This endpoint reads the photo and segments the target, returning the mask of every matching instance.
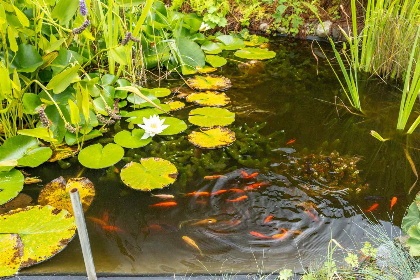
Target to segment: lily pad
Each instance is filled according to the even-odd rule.
[[[188,119],[190,123],[203,127],[226,126],[234,122],[235,118],[235,114],[223,108],[207,107],[199,108],[190,111]]]
[[[19,171],[15,169],[11,169],[13,170],[0,172],[0,205],[4,204],[16,197],[22,190],[23,189],[24,181],[24,175]]]
[[[150,116],[157,115],[165,113],[165,112],[160,110],[156,108],[147,108],[145,109],[132,111],[124,115],[124,117],[127,117],[126,121],[131,122],[135,124],[142,124],[143,122],[143,118],[149,118]],[[166,104],[161,104],[161,108],[163,105],[166,107],[161,109],[170,110],[170,106]]]
[[[23,254],[23,244],[19,235],[17,234],[0,234],[0,245],[1,243],[0,252],[0,277],[10,276],[16,273],[19,269],[21,265]]]
[[[210,64],[213,67],[219,67],[224,66],[227,62],[227,60],[223,57],[216,55],[206,55],[206,62]]]
[[[235,133],[229,129],[225,127],[218,127],[214,128],[208,129],[203,129],[200,131],[194,131],[188,135],[188,139],[190,143],[197,147],[204,149],[214,149],[222,147],[225,147],[230,145],[236,140]]]
[[[153,138],[141,139],[144,134],[145,131],[142,129],[133,129],[131,132],[126,130],[121,131],[117,133],[114,137],[114,142],[119,145],[126,148],[137,148],[145,146],[151,142]]]
[[[16,135],[7,139],[0,147],[0,171],[7,171],[11,170],[15,166],[21,166],[36,167],[48,160],[51,157],[52,151],[49,147],[39,147],[37,139],[29,136],[20,135]]]
[[[120,146],[116,144],[110,143],[104,147],[99,143],[87,147],[80,151],[78,158],[80,163],[84,166],[93,169],[99,169],[103,168],[108,167],[115,164],[121,160],[124,155],[124,149]]]
[[[59,145],[61,146],[57,146],[53,153],[51,157],[48,161],[51,162],[55,162],[59,160],[66,159],[72,157],[76,155],[78,151],[78,147],[74,147],[65,145]]]
[[[90,180],[84,177],[72,178],[66,183],[63,177],[60,176],[49,183],[41,190],[38,200],[39,205],[50,205],[60,210],[64,209],[73,214],[73,210],[69,192],[71,189],[76,188],[78,189],[84,211],[85,213],[93,201],[95,195],[95,191],[94,186]]]
[[[258,46],[268,42],[269,40],[270,39],[261,36],[255,35],[251,35],[246,39],[249,40],[244,42],[246,46]]]
[[[217,68],[212,67],[207,65],[203,66],[205,67],[196,67],[196,70],[200,73],[204,74],[211,73],[217,71]]]
[[[124,166],[121,170],[121,178],[124,183],[131,188],[138,190],[147,191],[162,188],[171,184],[176,180],[178,174],[177,169],[172,163],[166,160],[159,158],[155,158],[142,158],[139,163],[135,162],[131,162]]]
[[[170,89],[164,88],[154,88],[149,91],[155,96],[158,97],[165,97],[171,94],[171,93]]]
[[[0,216],[0,237],[6,234],[19,234],[24,246],[24,252],[21,267],[27,267],[38,263],[48,259],[58,253],[67,246],[67,245],[75,235],[76,225],[74,221],[74,217],[64,210],[59,210],[51,206],[31,206],[14,210]]]
[[[221,35],[216,38],[223,43],[223,44],[222,48],[225,50],[234,50],[245,47],[245,45],[244,41],[237,37],[235,37],[231,35]]]
[[[192,102],[198,105],[204,106],[208,106],[219,107],[227,105],[230,101],[230,99],[225,93],[213,91],[207,91],[205,92],[200,92],[189,95],[186,99],[187,102]]]
[[[165,136],[178,134],[186,130],[187,128],[187,124],[183,121],[177,118],[173,117],[165,117],[164,125],[169,125],[169,127],[165,128],[162,133],[158,134],[160,135],[164,135]]]
[[[187,82],[188,86],[194,89],[203,91],[208,90],[217,90],[221,91],[229,89],[231,86],[231,82],[228,78],[220,76],[211,75],[203,76],[197,76],[197,75],[192,78],[188,79]]]
[[[173,101],[166,103],[170,107],[170,111],[176,111],[184,108],[185,107],[185,103],[184,103],[180,101]]]
[[[248,47],[243,49],[242,49],[235,52],[234,55],[241,58],[259,60],[264,60],[273,58],[277,55],[274,51],[270,51],[266,49],[255,47]]]

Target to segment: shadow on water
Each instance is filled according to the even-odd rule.
[[[126,162],[144,157],[157,156],[173,161],[181,174],[174,185],[154,193],[175,195],[178,206],[168,208],[152,208],[148,206],[163,201],[147,193],[135,191],[123,185],[117,172],[125,162],[105,170],[82,170],[76,159],[70,159],[71,169],[61,169],[57,164],[45,164],[31,172],[46,183],[59,176],[73,177],[81,172],[95,184],[97,196],[85,216],[100,218],[109,216],[108,223],[118,230],[106,231],[88,219],[88,226],[97,272],[108,274],[142,274],[223,272],[242,273],[290,268],[299,271],[311,263],[323,260],[330,238],[336,238],[344,247],[357,248],[366,239],[364,230],[369,224],[362,212],[377,202],[380,206],[372,213],[388,231],[397,231],[405,209],[419,188],[415,187],[410,196],[406,194],[416,179],[403,151],[407,149],[415,163],[419,164],[418,134],[408,137],[395,132],[399,101],[399,93],[395,86],[385,84],[373,78],[362,82],[361,95],[366,117],[350,114],[335,95],[343,98],[340,87],[325,60],[321,58],[317,67],[309,42],[279,39],[271,43],[271,49],[277,52],[277,58],[248,67],[239,66],[232,54],[227,66],[215,74],[230,77],[233,87],[227,93],[233,102],[227,108],[236,113],[236,122],[232,127],[239,139],[231,147],[212,151],[201,151],[193,148],[188,142],[185,135],[157,140],[145,148],[126,151]],[[24,273],[83,273],[83,259],[76,239],[61,253],[43,264],[27,269]],[[44,184],[25,186],[25,193],[35,200]],[[370,130],[378,131],[382,136],[393,139],[382,143],[369,135]],[[182,236],[187,236],[196,242],[203,254],[183,241]],[[398,202],[390,213],[390,201],[393,196],[398,196]],[[175,79],[168,82],[170,87],[179,86],[181,81]],[[202,179],[207,175],[224,175],[213,180]],[[186,119],[188,109],[177,113],[180,118]],[[245,174],[259,173],[254,178],[244,179]]]

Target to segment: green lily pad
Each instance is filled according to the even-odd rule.
[[[147,191],[162,188],[171,184],[176,180],[178,174],[177,169],[172,163],[166,160],[159,158],[155,158],[141,158],[140,163],[134,162],[129,163],[121,169],[121,178],[124,183],[131,188],[138,190]]]
[[[88,133],[83,135],[84,134],[78,134],[78,137],[75,136],[77,135],[69,132],[66,132],[65,137],[65,141],[67,145],[74,145],[78,143],[78,142],[81,143],[82,141],[86,141],[91,140],[95,138],[99,137],[103,135],[99,130],[94,129]]]
[[[82,203],[83,211],[86,212],[93,201],[95,194],[95,189],[93,183],[88,179],[84,177],[74,178],[69,179],[67,184],[63,177],[60,176],[49,183],[41,190],[38,200],[39,205],[50,205],[60,210],[66,210],[73,215],[73,210],[72,203],[70,197],[69,191],[74,188],[78,189],[80,197]]]
[[[14,166],[21,166],[36,167],[48,160],[52,154],[52,150],[48,147],[39,147],[38,140],[35,138],[28,136],[21,135],[17,135],[7,139],[0,148],[0,171],[7,171],[11,170]]]
[[[223,43],[223,44],[222,48],[225,50],[234,50],[245,47],[245,45],[244,41],[239,38],[235,37],[231,35],[221,35],[216,38]]]
[[[131,122],[135,124],[143,124],[143,118],[150,118],[150,116],[166,113],[156,108],[144,108],[146,109],[132,111],[124,115],[124,117],[127,117],[126,122]],[[164,109],[169,111],[170,109],[169,105],[166,104],[161,104],[161,108],[164,105]]]
[[[165,117],[164,125],[169,125],[169,127],[165,128],[162,133],[158,134],[160,135],[164,135],[165,136],[178,134],[186,130],[187,128],[187,124],[183,121],[177,118],[173,117]]]
[[[171,113],[172,111],[176,111],[184,108],[185,107],[185,103],[184,103],[180,101],[172,101],[165,104],[169,105]]]
[[[244,42],[246,46],[258,46],[263,44],[269,42],[269,39],[261,36],[255,35],[254,35],[247,36],[249,37],[245,39],[249,40]]]
[[[171,94],[171,93],[170,89],[164,88],[154,88],[149,91],[155,96],[158,97],[165,97]]]
[[[23,244],[21,239],[18,234],[1,234],[0,237],[0,277],[12,276],[14,274],[18,271],[21,265],[23,254]]]
[[[234,55],[241,58],[257,60],[264,60],[273,58],[277,55],[274,51],[270,51],[266,49],[255,47],[248,47],[243,49],[242,49],[235,52]]]
[[[206,74],[211,73],[217,71],[217,68],[212,67],[207,65],[203,66],[205,67],[196,67],[196,69],[199,73]]]
[[[229,89],[231,86],[231,82],[228,78],[219,76],[212,75],[202,76],[197,76],[197,75],[192,78],[188,79],[187,82],[188,86],[194,89],[202,91],[209,90],[217,90],[221,91]]]
[[[197,147],[204,149],[214,149],[222,147],[225,147],[230,145],[236,140],[235,133],[229,129],[225,127],[218,127],[214,128],[208,129],[203,129],[200,131],[194,131],[188,135],[188,139],[190,143]]]
[[[226,105],[230,103],[230,99],[225,93],[213,91],[207,91],[205,92],[200,92],[192,94],[186,97],[186,101],[188,102],[192,102],[198,105],[204,106],[221,107]]]
[[[27,267],[38,263],[48,259],[58,253],[67,246],[67,245],[75,235],[76,225],[74,221],[74,217],[64,210],[59,210],[51,206],[41,206],[31,206],[14,210],[0,216],[0,236],[7,234],[19,234],[24,246],[24,252],[21,267]]]
[[[11,169],[13,170],[0,172],[0,205],[4,204],[16,197],[22,190],[23,189],[24,181],[24,175],[19,171],[15,169]]]
[[[131,132],[126,130],[121,131],[117,133],[114,137],[114,142],[119,145],[126,148],[137,148],[145,146],[151,142],[153,138],[141,139],[144,134],[145,131],[142,129],[133,129]]]
[[[138,105],[148,103],[148,101],[133,93],[132,93],[128,95],[127,100],[128,101],[131,103]],[[152,94],[151,94],[148,90],[146,94],[142,88],[141,93],[145,94],[144,95],[144,96],[153,102],[157,104],[159,101],[159,100],[156,96]]]
[[[222,48],[220,43],[216,43],[211,41],[205,41],[201,46],[201,47],[203,50],[205,52],[209,54],[218,54],[222,52]]]
[[[227,62],[227,60],[223,57],[216,55],[206,55],[206,59],[205,59],[207,63],[208,63],[213,67],[219,67],[224,66]]]
[[[223,108],[207,107],[199,108],[190,111],[188,119],[190,123],[203,127],[226,126],[234,122],[235,118],[235,114]]]
[[[84,166],[93,169],[99,169],[103,168],[108,167],[115,164],[121,160],[124,155],[124,149],[120,146],[116,144],[110,143],[104,147],[99,143],[87,147],[80,151],[78,158],[80,163]]]

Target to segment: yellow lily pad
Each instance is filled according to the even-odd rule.
[[[222,92],[211,91],[208,91],[204,92],[199,92],[189,95],[186,99],[187,102],[192,102],[198,105],[204,106],[208,106],[219,107],[224,106],[230,103],[230,99],[226,94]]]
[[[196,68],[198,72],[204,74],[211,73],[217,71],[217,68],[212,67],[207,65],[203,66],[205,67],[199,67],[197,66]]]
[[[60,210],[64,209],[73,214],[73,210],[69,192],[71,189],[76,188],[79,190],[79,194],[81,199],[82,206],[85,213],[93,201],[95,195],[95,191],[94,186],[90,180],[84,177],[77,178],[73,178],[69,179],[67,184],[63,177],[58,177],[45,186],[42,190],[39,196],[38,201],[39,205],[50,205]]]
[[[208,129],[203,129],[200,131],[194,131],[188,135],[188,139],[190,143],[197,147],[204,149],[214,149],[222,147],[225,147],[230,145],[236,140],[235,133],[229,129],[225,127],[218,127],[214,128]]]
[[[16,273],[19,269],[21,265],[23,254],[23,244],[19,235],[17,234],[0,234],[0,277],[10,276]]]
[[[187,82],[188,86],[194,89],[202,91],[209,90],[216,90],[223,91],[229,89],[231,86],[231,80],[225,77],[212,75],[200,76],[197,75],[192,78],[188,79]]]
[[[185,107],[185,103],[184,103],[180,101],[172,101],[165,103],[170,106],[170,111],[176,111],[184,108]]]
[[[209,127],[207,128],[218,126],[225,126],[229,125],[235,121],[235,114],[226,109],[222,108],[208,107],[204,107],[200,108],[194,109],[190,111],[188,121],[193,124],[202,127]]]

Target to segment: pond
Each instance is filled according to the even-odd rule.
[[[373,77],[361,84],[365,117],[350,113],[338,97],[345,98],[335,77],[317,44],[306,41],[279,38],[270,42],[270,49],[277,53],[276,58],[249,66],[239,65],[234,56],[228,54],[228,64],[213,74],[229,77],[233,86],[226,92],[231,101],[227,108],[236,114],[235,122],[228,127],[236,133],[236,141],[231,147],[212,150],[198,150],[188,142],[187,134],[194,129],[190,124],[186,133],[169,137],[155,136],[154,142],[143,148],[127,150],[124,160],[109,168],[96,170],[83,168],[75,158],[64,160],[64,164],[46,163],[35,169],[27,170],[31,175],[40,177],[44,182],[25,186],[23,193],[30,196],[34,203],[45,184],[62,175],[65,179],[80,176],[89,178],[95,186],[96,196],[90,208],[85,214],[97,273],[108,275],[172,274],[201,273],[245,273],[261,271],[271,272],[286,268],[298,271],[312,263],[321,261],[326,254],[329,241],[334,237],[343,247],[358,248],[366,239],[367,217],[375,217],[391,233],[398,235],[402,217],[418,188],[410,196],[406,194],[416,179],[404,152],[407,148],[415,163],[419,163],[419,152],[414,149],[419,139],[415,132],[411,137],[395,135],[400,94],[394,85],[388,85]],[[179,170],[178,180],[171,186],[152,192],[141,192],[128,188],[120,179],[121,168],[129,161],[152,156],[171,160]],[[23,274],[76,274],[85,272],[80,246],[76,238],[60,253],[50,260],[22,271]],[[177,205],[173,207],[150,207],[164,201],[157,194],[174,194]],[[186,85],[174,75],[159,86],[170,88]],[[189,110],[198,107],[188,103],[186,108],[173,113],[177,117],[187,121]],[[393,135],[393,141],[381,142],[369,135],[372,129],[384,136]],[[112,142],[115,132],[111,131],[103,138],[92,142]],[[390,201],[394,196],[399,199],[390,210]],[[333,57],[327,45],[322,45],[328,56]],[[102,228],[98,219],[106,222],[110,227]],[[122,119],[116,130],[128,125]],[[175,93],[168,97],[178,101]],[[312,53],[318,54],[318,63]],[[150,87],[159,85],[155,81]]]

